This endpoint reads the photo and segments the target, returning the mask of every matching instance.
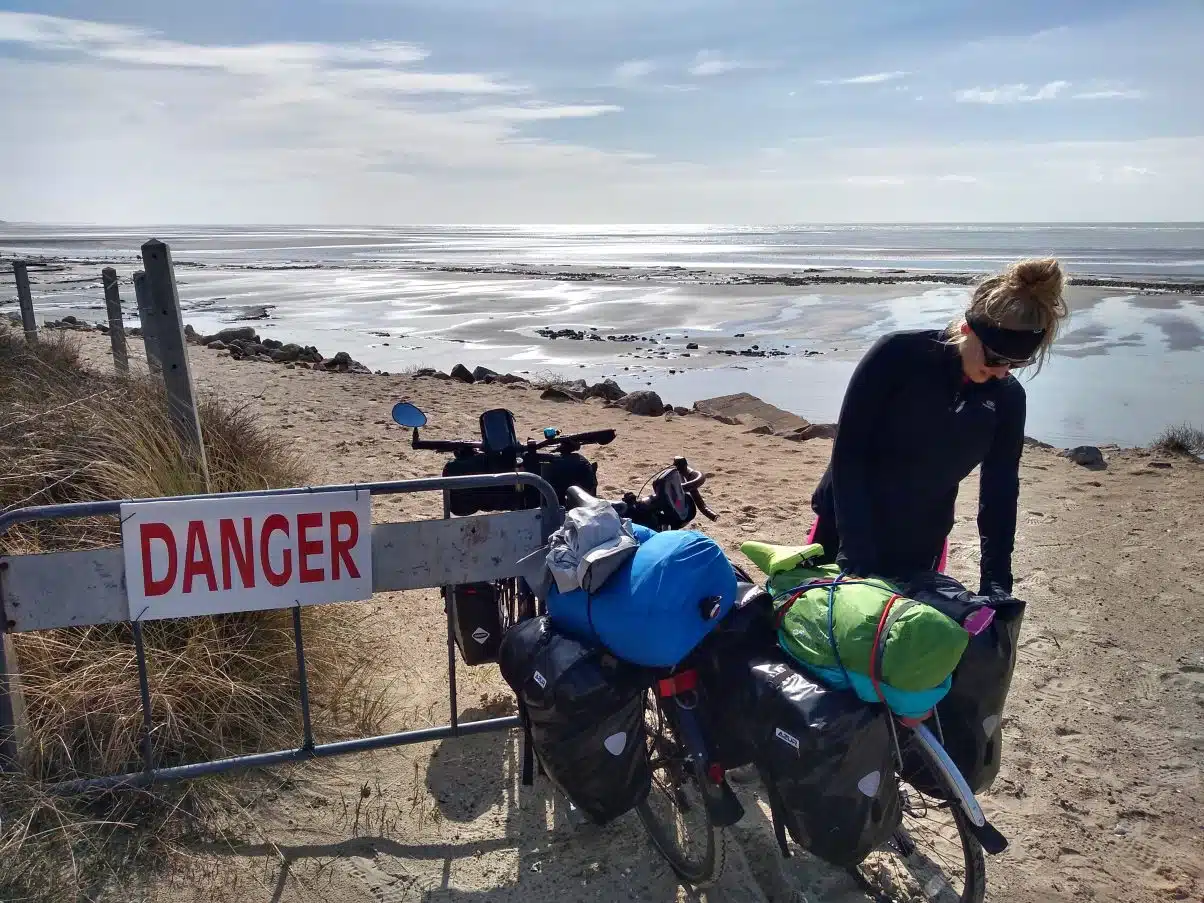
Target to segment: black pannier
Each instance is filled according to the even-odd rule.
[[[866,704],[851,692],[825,689],[784,661],[755,663],[751,669],[756,695],[757,769],[767,789],[776,828],[780,823],[806,850],[838,867],[852,867],[892,836],[902,820],[902,806],[894,771],[894,758],[888,711],[884,706]]]
[[[498,658],[502,675],[519,698],[534,753],[553,784],[596,823],[603,824],[629,811],[645,799],[650,789],[651,773],[647,750],[644,705],[652,675],[647,670],[622,661],[600,649],[588,646],[555,629],[546,616],[523,621],[506,631]]]
[[[727,770],[750,764],[755,759],[756,723],[753,717],[757,697],[752,668],[756,664],[777,660],[781,657],[773,624],[772,598],[753,584],[740,581],[737,585],[737,608],[721,621],[697,656],[697,667],[704,704],[699,707],[698,714],[703,720],[712,755]]]
[[[471,583],[448,587],[446,591],[447,604],[450,608],[454,639],[467,665],[472,666],[496,661],[502,634],[502,627],[499,609],[499,591],[497,585],[492,583]]]
[[[906,588],[909,597],[940,607],[952,604],[986,604],[995,610],[995,617],[985,630],[972,637],[953,675],[950,691],[936,706],[940,731],[932,717],[925,723],[928,728],[943,739],[942,744],[975,794],[989,789],[1000,769],[1002,753],[1002,718],[1017,657],[1018,637],[1026,606],[1025,601],[1012,599],[997,602],[972,594],[953,578],[938,574],[931,574]],[[937,779],[918,755],[905,748],[903,773],[910,784],[926,794],[943,799],[949,796],[945,784]]]

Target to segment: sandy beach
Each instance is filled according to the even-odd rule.
[[[1003,901],[1091,900],[1130,903],[1202,899],[1204,884],[1204,610],[1197,590],[1204,577],[1204,466],[1184,458],[1105,447],[1106,468],[1088,469],[1035,445],[1024,452],[1016,557],[1017,595],[1030,601],[1005,721],[1003,769],[983,805],[1012,844],[1007,854],[988,862],[988,899]],[[653,850],[632,813],[603,829],[572,827],[544,781],[529,789],[518,782],[517,734],[425,744],[280,770],[240,796],[245,806],[220,843],[186,849],[188,867],[128,899],[280,901],[667,901],[688,899]],[[808,499],[831,451],[827,439],[793,442],[701,416],[638,417],[596,401],[555,402],[524,386],[468,385],[426,378],[326,373],[243,360],[193,345],[193,375],[199,390],[243,402],[272,429],[290,437],[320,483],[396,479],[438,474],[442,457],[409,449],[407,434],[388,419],[394,401],[411,400],[429,414],[429,437],[472,437],[480,410],[505,405],[515,412],[521,436],[551,425],[566,430],[614,427],[619,439],[597,452],[601,493],[619,495],[683,454],[710,477],[705,494],[721,520],[697,524],[735,557],[743,539],[801,542],[811,521]],[[737,785],[749,814],[730,833],[727,869],[705,900],[847,903],[866,899],[846,877],[803,854],[782,861],[755,784]],[[392,649],[396,727],[443,723],[447,718],[443,608],[436,592],[377,595],[370,602]],[[511,698],[494,665],[461,670],[461,717],[506,711]],[[965,484],[952,541],[951,573],[970,584],[977,580],[976,484]],[[439,516],[438,498],[401,496],[373,501],[377,522]],[[111,367],[106,336],[79,334],[97,367]]]

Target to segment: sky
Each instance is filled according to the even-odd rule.
[[[0,0],[0,220],[105,224],[746,223],[997,221],[1204,221],[1204,0],[654,0]]]

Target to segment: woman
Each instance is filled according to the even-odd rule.
[[[1064,276],[1055,259],[1031,259],[1018,262],[978,284],[965,315],[943,330],[900,331],[880,338],[859,363],[846,390],[830,463],[812,497],[816,518],[811,537],[850,574],[904,580],[922,570],[943,570],[959,484],[977,466],[981,466],[978,524],[981,540],[980,595],[1011,596],[1013,579],[1011,567],[1026,409],[1026,393],[1011,371],[1043,363],[1068,309],[1062,297]]]

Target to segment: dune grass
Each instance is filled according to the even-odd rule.
[[[1187,423],[1169,427],[1156,439],[1152,446],[1154,450],[1169,454],[1200,457],[1204,455],[1204,430]]]
[[[130,850],[147,851],[211,792],[194,785],[152,795],[142,791],[68,800],[38,789],[47,782],[139,770],[143,726],[132,633],[126,624],[21,634],[14,638],[29,731],[22,750],[25,775],[0,782],[0,900],[92,899],[90,887],[136,859]],[[51,333],[35,346],[26,346],[22,335],[0,326],[0,510],[31,505],[205,492],[202,476],[182,454],[168,421],[162,389],[149,379],[100,375],[85,368],[70,337]],[[274,611],[146,623],[143,629],[150,678],[154,761],[162,765],[300,745],[300,723],[291,611]],[[338,605],[303,610],[308,675],[316,730],[322,740],[376,729],[388,715],[377,668],[379,644],[372,642],[366,606]],[[200,404],[212,492],[306,485],[306,470],[284,441],[264,431],[249,410],[210,397]],[[121,532],[115,517],[21,525],[0,537],[0,554],[26,554],[118,544]]]

